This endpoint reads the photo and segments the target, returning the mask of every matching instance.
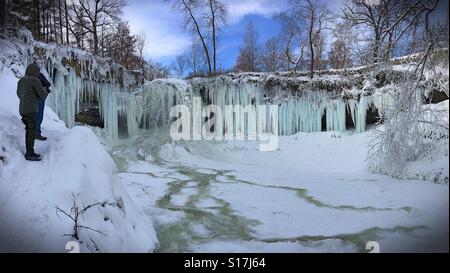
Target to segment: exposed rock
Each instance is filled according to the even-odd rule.
[[[97,108],[90,108],[86,110],[77,114],[75,118],[75,121],[86,125],[96,126],[97,127],[104,128],[104,123]]]
[[[379,112],[376,108],[372,107],[371,107],[367,110],[366,115],[366,125],[376,124],[380,122],[381,116],[380,118]],[[351,129],[355,128],[355,124],[354,123],[350,112],[348,108],[346,108],[346,127],[347,129]],[[323,119],[323,125],[321,126],[324,126],[325,119],[324,121]]]

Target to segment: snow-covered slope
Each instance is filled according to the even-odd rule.
[[[74,223],[63,211],[74,217],[73,207],[83,208],[96,203],[109,203],[105,206],[97,205],[89,209],[79,217],[78,225],[86,228],[79,228],[79,242],[82,242],[80,251],[121,252],[141,252],[152,251],[158,242],[151,222],[148,217],[142,217],[141,212],[134,204],[116,175],[116,167],[113,161],[92,131],[85,127],[66,128],[64,124],[50,108],[46,108],[43,132],[50,139],[46,142],[37,142],[35,148],[43,157],[43,162],[28,162],[23,158],[24,144],[24,128],[18,113],[18,99],[16,95],[17,79],[9,68],[4,68],[0,75],[1,90],[0,109],[0,155],[5,159],[0,161],[0,251],[35,252],[65,252],[66,243],[73,238],[64,235],[73,233]],[[62,210],[58,214],[56,207]]]

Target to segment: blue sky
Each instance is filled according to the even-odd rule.
[[[177,56],[186,52],[191,48],[191,35],[183,26],[183,15],[173,9],[171,4],[164,0],[141,1],[139,0],[129,0],[128,5],[124,10],[123,18],[128,21],[134,34],[142,31],[146,32],[147,42],[145,53],[147,57],[165,64],[170,64]],[[219,39],[220,43],[219,50],[219,62],[225,69],[230,68],[234,65],[238,52],[240,46],[242,42],[244,33],[249,20],[253,20],[259,33],[259,42],[263,43],[268,39],[278,35],[281,27],[280,23],[272,18],[272,16],[286,9],[288,0],[226,0],[229,10],[229,14],[228,23],[221,33]]]
[[[238,53],[240,47],[243,41],[243,37],[247,26],[250,20],[252,20],[259,35],[258,41],[262,44],[269,39],[278,35],[281,29],[281,25],[278,21],[273,19],[269,17],[265,17],[260,15],[251,14],[244,17],[237,23],[229,26],[225,28],[220,38],[220,62],[224,68],[229,68],[233,66],[236,60]]]
[[[173,62],[176,57],[186,52],[190,49],[192,36],[183,26],[183,15],[172,8],[172,4],[165,0],[152,0],[148,1],[138,0],[128,0],[128,4],[124,11],[123,16],[125,20],[129,21],[131,29],[136,34],[141,31],[145,32],[147,39],[147,44],[144,52],[147,57],[168,65]],[[262,45],[267,40],[279,34],[281,27],[280,23],[273,18],[274,15],[288,8],[288,0],[224,0],[229,9],[228,24],[223,30],[219,37],[220,46],[218,60],[224,69],[231,68],[234,64],[249,20],[253,20],[256,28],[259,34],[259,41]],[[448,19],[448,0],[442,0],[432,19]],[[334,1],[326,1],[329,8],[333,11],[338,11],[342,4],[342,0],[336,0]]]

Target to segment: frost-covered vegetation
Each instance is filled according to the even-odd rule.
[[[449,151],[448,147],[449,141],[448,79],[448,58],[442,58],[441,52],[431,55],[431,61],[424,70],[423,77],[434,80],[422,82],[412,79],[402,84],[397,85],[398,95],[384,111],[384,120],[383,127],[374,134],[369,157],[374,171],[400,178],[419,179],[430,180],[435,182],[448,184],[448,167],[447,160]],[[448,99],[438,104],[425,104],[426,101],[431,102],[436,94]],[[425,161],[431,161],[434,168],[429,169],[429,164],[423,163]]]

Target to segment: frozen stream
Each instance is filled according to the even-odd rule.
[[[132,197],[141,208],[154,222],[160,243],[159,252],[364,252],[367,241],[377,241],[382,251],[448,251],[448,186],[416,181],[400,181],[384,176],[369,174],[365,161],[366,147],[370,132],[362,134],[340,133],[312,133],[280,138],[279,150],[270,154],[257,151],[257,142],[192,142],[176,143],[156,132],[147,132],[131,140],[124,140],[111,148],[111,153],[118,166],[121,179]]]

